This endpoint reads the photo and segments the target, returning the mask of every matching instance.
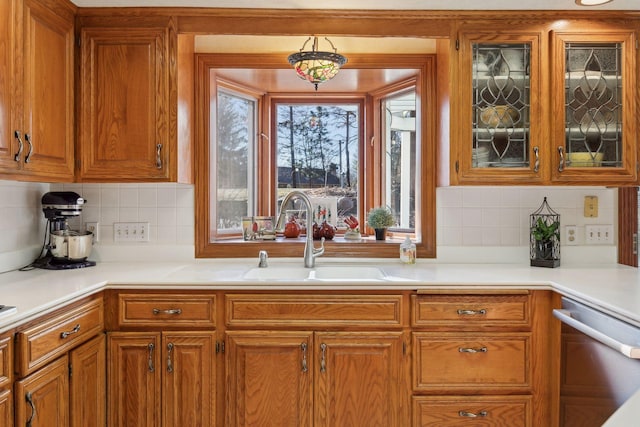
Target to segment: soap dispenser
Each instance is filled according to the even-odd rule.
[[[407,235],[404,242],[400,246],[400,259],[402,263],[407,264],[415,264],[416,260],[416,246],[411,240],[409,236]]]

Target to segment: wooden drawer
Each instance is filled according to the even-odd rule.
[[[48,363],[70,349],[93,337],[104,329],[103,298],[99,297],[65,311],[59,311],[58,314],[17,333],[16,338],[17,364],[17,372],[22,376],[26,375]]]
[[[522,391],[530,389],[530,345],[531,338],[529,333],[468,333],[464,334],[450,333],[413,333],[413,340],[413,387],[416,392],[437,390],[442,393],[459,392],[476,392],[480,389],[496,392],[503,391]]]
[[[532,427],[532,408],[530,396],[504,396],[496,397],[492,396],[482,397],[465,396],[431,397],[413,397],[413,427],[441,427],[468,426],[499,427]]]
[[[13,341],[11,336],[6,336],[4,337],[0,337],[0,389],[11,386],[13,375]]]
[[[440,294],[429,294],[423,293],[412,296],[412,327],[428,327],[439,326],[455,328],[457,331],[461,328],[503,327],[516,328],[531,327],[531,310],[530,297],[527,291],[519,292],[515,294],[479,295]]]
[[[226,321],[228,326],[277,327],[281,326],[294,327],[343,327],[354,326],[363,327],[367,326],[376,327],[402,327],[402,295],[266,295],[254,295],[232,294],[226,296]]]
[[[121,293],[118,297],[118,324],[122,327],[134,326],[139,327],[148,326],[152,327],[173,328],[196,327],[215,327],[216,312],[215,295],[207,294],[137,294]]]

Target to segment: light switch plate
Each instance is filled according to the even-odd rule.
[[[613,244],[614,240],[613,225],[586,225],[585,228],[585,243],[590,245],[597,244]]]
[[[149,242],[149,222],[119,222],[114,224],[114,242]]]

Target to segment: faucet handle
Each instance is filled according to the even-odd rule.
[[[314,257],[321,256],[324,252],[325,248],[324,247],[325,237],[322,237],[320,240],[320,247],[318,248],[313,247],[313,253]]]
[[[260,268],[264,268],[268,267],[268,261],[267,263],[268,258],[268,254],[266,250],[260,250],[259,253],[259,262],[258,267]]]

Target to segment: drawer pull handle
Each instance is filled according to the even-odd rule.
[[[157,144],[156,147],[156,168],[158,169],[162,169],[163,167],[162,158],[161,156],[162,144]]]
[[[302,372],[304,373],[308,372],[307,357],[307,343],[303,343],[301,344],[302,358]]]
[[[31,159],[31,156],[33,152],[33,144],[31,140],[31,138],[29,134],[25,133],[24,137],[29,146],[29,150],[24,160],[25,163],[29,163]]]
[[[17,130],[14,132],[14,136],[18,143],[18,150],[15,154],[14,157],[14,161],[19,162],[23,149],[24,145],[21,136],[20,132]]]
[[[488,352],[488,350],[485,346],[478,348],[459,348],[459,352],[462,353],[484,353]]]
[[[458,315],[470,316],[479,315],[486,315],[488,310],[484,309],[474,310],[472,309],[458,309],[457,312]]]
[[[486,417],[488,416],[488,412],[483,410],[478,413],[477,414],[472,412],[464,411],[460,410],[462,411],[457,412],[460,417],[474,418],[481,417]]]
[[[535,157],[534,170],[536,173],[539,171],[540,161],[539,153],[539,149],[536,145],[533,149]]]
[[[168,343],[167,348],[167,370],[169,373],[173,373],[172,353],[173,347],[174,349],[174,344],[172,343]]]
[[[152,311],[154,315],[164,314],[171,315],[180,315],[182,312],[182,310],[178,308],[179,309],[172,309],[162,310],[155,308]]]
[[[63,339],[65,339],[69,337],[70,335],[75,334],[79,332],[81,327],[80,324],[78,324],[70,331],[65,331],[60,334],[60,338]]]
[[[320,368],[320,372],[322,373],[326,372],[326,351],[327,345],[324,343],[322,343],[320,347],[321,347],[321,355]]]
[[[32,422],[36,415],[36,409],[35,405],[33,401],[33,396],[31,392],[27,392],[25,397],[26,401],[29,405],[31,408],[31,413],[29,418],[26,422],[26,427],[30,427],[32,426]]]
[[[154,369],[153,356],[153,352],[155,347],[153,343],[149,343],[151,344],[148,344],[148,368],[149,372],[154,372],[155,368]]]
[[[561,172],[565,171],[564,170],[565,163],[564,154],[564,149],[561,145],[559,148],[558,146],[558,151],[560,159],[558,167],[558,171]]]

